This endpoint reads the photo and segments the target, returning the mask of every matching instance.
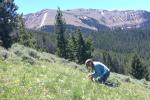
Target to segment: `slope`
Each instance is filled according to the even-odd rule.
[[[48,99],[55,100],[107,100],[149,100],[150,98],[150,83],[144,80],[141,80],[141,81],[133,79],[128,76],[118,75],[120,74],[111,73],[111,77],[108,79],[118,83],[119,83],[119,87],[115,88],[92,82],[86,79],[86,73],[83,71],[85,70],[83,66],[79,65],[76,64],[72,62],[68,62],[67,60],[61,59],[53,55],[43,52],[38,52],[35,50],[16,44],[15,44],[8,50],[3,49],[5,48],[0,47],[0,98],[3,100],[7,99],[16,100],[44,100]]]

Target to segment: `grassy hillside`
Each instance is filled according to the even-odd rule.
[[[128,76],[124,76],[119,74],[111,73],[111,78],[110,76],[109,81],[113,81],[111,82],[116,83],[120,86],[116,87],[111,87],[100,84],[93,82],[90,81],[86,79],[86,75],[84,67],[76,64],[72,62],[68,62],[67,60],[61,59],[53,55],[45,53],[40,53],[32,49],[24,47],[20,45],[16,44],[14,44],[11,49],[8,50],[8,51],[0,47],[0,99],[3,100],[7,99],[8,100],[64,100],[150,100],[150,82],[148,82],[144,80],[137,80],[133,79]]]

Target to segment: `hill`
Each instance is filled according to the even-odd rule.
[[[70,28],[80,27],[84,30],[91,30],[98,31],[103,29],[116,28],[128,29],[135,28],[149,28],[150,22],[150,12],[146,11],[139,10],[135,11],[133,10],[119,11],[115,10],[111,11],[106,10],[90,9],[74,9],[72,10],[64,10],[63,13],[67,25],[69,30],[70,30]],[[49,9],[45,9],[43,10],[35,13],[31,13],[24,16],[25,20],[26,27],[30,29],[46,31],[53,31],[53,27],[55,22],[55,18],[57,11],[55,10]]]
[[[82,65],[78,65],[72,62],[70,62],[64,59],[59,58],[54,55],[43,52],[37,52],[36,50],[22,46],[23,45],[14,44],[9,50],[3,49],[5,48],[0,47],[0,97],[2,100],[15,99],[40,100],[50,99],[59,100],[70,100],[68,99],[75,100],[95,100],[99,99],[106,100],[117,100],[115,99],[122,100],[149,100],[150,98],[150,82],[148,82],[144,80],[140,80],[132,79],[131,77],[118,74],[114,73],[111,73],[109,80],[113,82],[118,84],[118,87],[111,87],[100,84],[87,80],[85,76],[86,76],[85,69]]]

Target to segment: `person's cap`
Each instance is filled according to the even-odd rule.
[[[88,59],[85,61],[85,65],[90,62],[94,62],[93,61],[92,59]]]

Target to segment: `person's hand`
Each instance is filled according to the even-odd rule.
[[[88,79],[91,80],[93,80],[92,74],[90,72],[88,75]]]

